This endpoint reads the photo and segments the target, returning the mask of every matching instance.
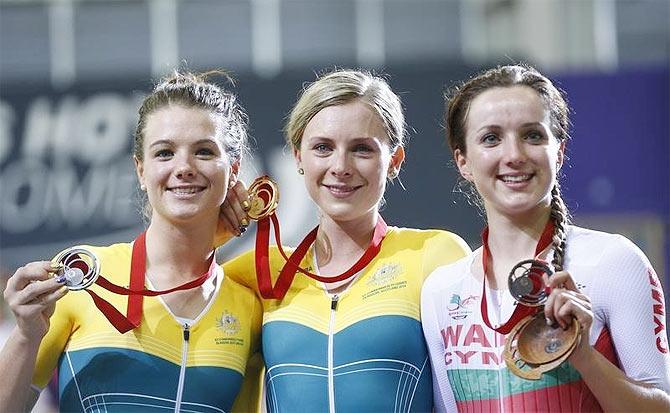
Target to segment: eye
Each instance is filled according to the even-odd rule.
[[[210,158],[215,156],[218,154],[213,149],[206,147],[201,148],[197,149],[196,154],[197,156],[201,157]]]
[[[373,148],[368,145],[364,144],[359,144],[354,147],[354,151],[357,152],[361,152],[366,153],[373,152]]]
[[[313,150],[319,154],[327,154],[332,151],[331,147],[324,143],[318,143],[313,146]]]
[[[480,140],[482,144],[490,146],[497,144],[500,140],[500,139],[496,134],[492,133],[489,133],[482,136],[481,140]]]
[[[171,158],[174,154],[172,150],[168,149],[160,149],[154,152],[154,157],[156,158],[163,159],[167,159]]]
[[[544,136],[541,132],[537,131],[530,131],[526,136],[526,140],[532,143],[540,143],[544,141]]]

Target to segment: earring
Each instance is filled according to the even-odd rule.
[[[146,186],[143,184],[140,185],[140,190],[144,192],[146,192]]]
[[[299,175],[304,175],[304,169],[300,167],[297,171]]]
[[[391,181],[392,180],[398,177],[399,173],[400,172],[396,169],[390,169],[388,173],[388,177]]]

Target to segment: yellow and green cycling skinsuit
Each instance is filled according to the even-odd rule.
[[[58,302],[50,323],[50,328],[40,347],[33,382],[35,388],[44,388],[57,366],[61,411],[143,411],[159,409],[206,412],[230,411],[241,386],[248,359],[259,344],[261,306],[254,293],[224,275],[221,268],[217,265],[216,292],[201,314],[190,322],[178,321],[158,297],[144,297],[141,326],[124,334],[119,333],[95,307],[89,295],[82,291],[71,291]],[[116,244],[108,247],[88,247],[98,258],[101,264],[101,274],[116,285],[128,286],[132,244]],[[122,312],[126,311],[127,297],[112,294],[95,285],[92,289]],[[254,404],[250,397],[240,397],[240,402]]]
[[[390,227],[378,255],[358,275],[347,290],[337,295],[328,294],[322,283],[298,273],[283,300],[263,299],[263,356],[266,364],[265,383],[267,408],[272,412],[361,411],[429,411],[433,408],[430,363],[421,328],[420,307],[420,290],[425,277],[436,267],[455,261],[469,252],[469,248],[458,236],[444,231],[432,230],[427,231]],[[252,251],[228,262],[223,268],[229,276],[258,291]],[[276,249],[271,249],[271,275],[274,284],[284,261]],[[314,258],[311,250],[302,262],[302,267],[315,271]]]

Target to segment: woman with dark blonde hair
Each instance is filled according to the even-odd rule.
[[[483,246],[458,262],[436,269],[427,279],[422,291],[423,328],[431,355],[436,411],[670,411],[670,360],[664,325],[663,295],[659,279],[644,254],[626,238],[570,225],[568,212],[561,196],[558,175],[564,161],[569,129],[568,108],[564,98],[550,80],[531,67],[520,65],[489,69],[456,89],[448,98],[445,119],[447,139],[461,176],[473,186],[482,201],[488,226],[482,234]],[[510,368],[503,359],[517,354],[513,349],[538,339],[538,335],[522,341],[512,328],[523,299],[546,298],[536,315],[541,324],[547,324],[551,338],[542,349],[548,356],[562,348],[567,359],[538,377],[544,358],[514,358]],[[510,271],[521,261],[535,259],[531,271],[512,281],[526,277],[527,284],[510,282]],[[565,346],[570,342],[559,331],[574,332],[574,347]],[[537,268],[546,268],[544,276],[537,275]]]
[[[271,295],[264,299],[263,354],[266,366],[265,382],[267,407],[272,412],[361,411],[427,412],[432,410],[432,388],[428,354],[422,334],[419,308],[420,288],[426,275],[436,267],[454,261],[470,251],[458,236],[445,231],[402,228],[386,225],[378,210],[388,181],[397,177],[404,159],[405,123],[400,99],[380,77],[359,70],[337,70],[321,76],[304,90],[291,112],[285,129],[287,141],[294,155],[298,174],[303,176],[308,193],[318,208],[319,224],[294,251],[288,264],[274,248],[270,252],[269,286]],[[244,283],[264,294],[254,271],[254,253],[229,261],[225,268],[228,274],[242,277]],[[292,282],[284,282],[286,274]],[[235,228],[241,222],[231,222]]]
[[[235,96],[197,74],[176,73],[162,80],[144,100],[140,109],[133,153],[141,189],[147,195],[150,219],[148,229],[133,242],[101,247],[84,246],[68,261],[30,263],[18,269],[8,282],[4,295],[16,318],[17,324],[0,355],[0,368],[5,378],[0,386],[0,412],[30,410],[38,392],[46,385],[53,371],[57,368],[61,411],[146,411],[152,409],[219,412],[230,410],[241,387],[249,356],[259,344],[261,307],[253,292],[226,277],[216,261],[214,247],[226,240],[217,238],[217,226],[226,227],[219,218],[220,208],[228,192],[235,184],[247,136],[246,117]],[[99,261],[100,278],[122,290],[130,285],[129,297],[113,294],[98,282],[87,289],[100,311],[93,307],[90,297],[82,291],[69,292],[67,286],[78,286],[76,279],[83,271],[81,266],[64,267],[83,259],[88,254]],[[161,291],[164,295],[143,297],[143,293]],[[238,229],[223,231],[218,234],[239,235]],[[127,316],[113,310],[127,308]]]

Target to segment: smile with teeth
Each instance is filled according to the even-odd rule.
[[[179,187],[169,188],[169,192],[170,191],[178,195],[187,195],[194,194],[203,190],[203,187],[197,186],[189,186],[187,187]]]
[[[509,183],[516,183],[525,182],[531,179],[534,176],[531,174],[525,174],[523,175],[500,175],[499,178],[500,179],[504,182]]]
[[[338,194],[342,194],[342,195],[351,193],[355,191],[355,190],[359,188],[359,186],[347,186],[337,185],[339,186],[333,185],[324,185],[327,189],[333,193]]]

